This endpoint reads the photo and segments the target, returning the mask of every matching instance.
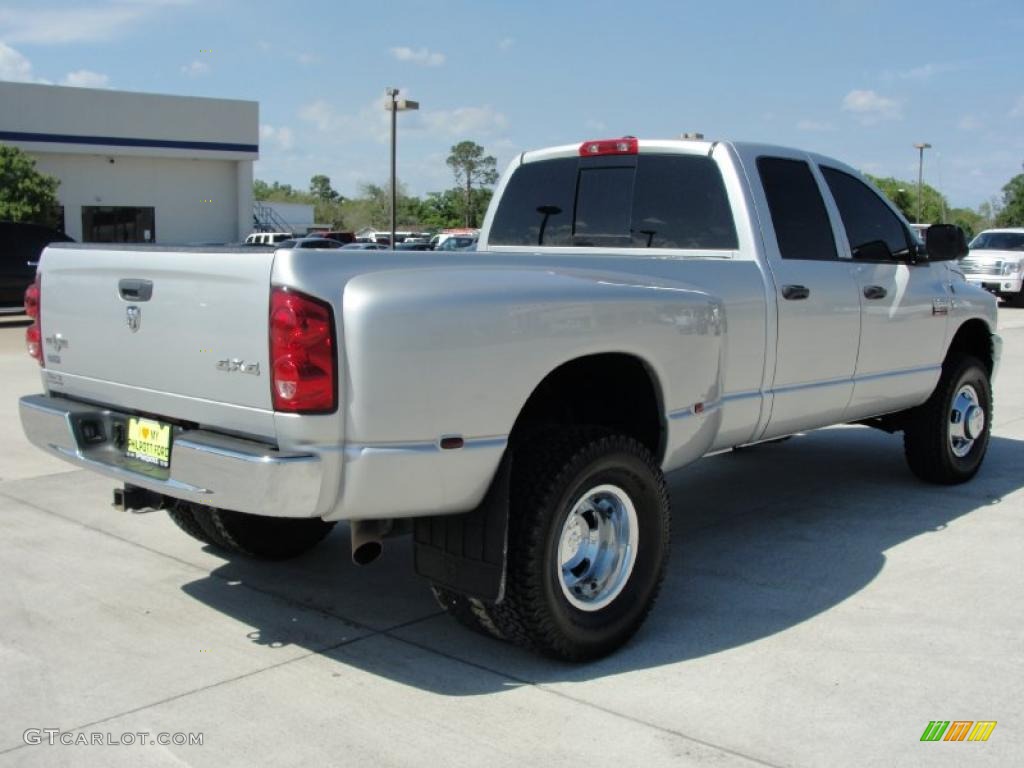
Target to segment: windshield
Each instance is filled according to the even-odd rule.
[[[1024,251],[1024,232],[1019,233],[1009,232],[982,232],[969,244],[970,250],[1003,250]]]

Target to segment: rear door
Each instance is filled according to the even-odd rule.
[[[861,340],[855,372],[854,390],[846,418],[850,420],[881,414],[918,404],[930,393],[938,379],[945,345],[950,297],[945,265],[928,263],[927,259],[911,265],[909,258],[913,242],[907,227],[886,201],[850,171],[822,164],[820,169],[842,221],[846,241],[841,248],[851,256],[862,308]]]
[[[775,284],[778,319],[778,330],[771,416],[762,437],[768,438],[841,421],[850,398],[860,335],[860,300],[849,257],[840,251],[815,169],[806,154],[773,148],[759,151],[753,146],[742,153],[762,230],[767,261]]]

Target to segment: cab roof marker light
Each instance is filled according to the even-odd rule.
[[[592,140],[583,142],[579,148],[579,156],[584,157],[619,155],[638,155],[638,140],[634,137],[624,137],[619,139]]]

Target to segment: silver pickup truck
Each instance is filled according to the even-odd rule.
[[[960,483],[975,475],[987,449],[992,411],[991,378],[999,360],[995,299],[949,265],[967,251],[961,230],[936,224],[922,244],[896,209],[853,169],[826,157],[773,146],[697,140],[639,141],[629,136],[523,153],[504,173],[474,252],[439,253],[57,245],[47,249],[27,303],[35,322],[27,331],[29,352],[40,361],[44,392],[19,403],[24,432],[33,443],[60,458],[118,480],[116,503],[128,508],[165,508],[184,531],[214,546],[253,557],[285,558],[314,546],[338,520],[348,521],[356,562],[374,560],[386,535],[413,532],[416,571],[428,580],[442,606],[464,624],[559,658],[582,660],[610,652],[634,634],[655,601],[669,555],[669,507],[663,474],[714,452],[838,423],[859,423],[902,434],[910,470],[927,482]]]

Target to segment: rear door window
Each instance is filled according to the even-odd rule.
[[[788,158],[760,157],[756,162],[767,201],[781,257],[785,259],[834,260],[838,258],[833,232],[819,187],[807,162]]]
[[[603,158],[566,158],[522,164],[506,186],[490,231],[489,242],[494,245],[603,246],[619,248],[734,249],[738,247],[736,228],[721,174],[715,161],[703,155],[645,155]]]

